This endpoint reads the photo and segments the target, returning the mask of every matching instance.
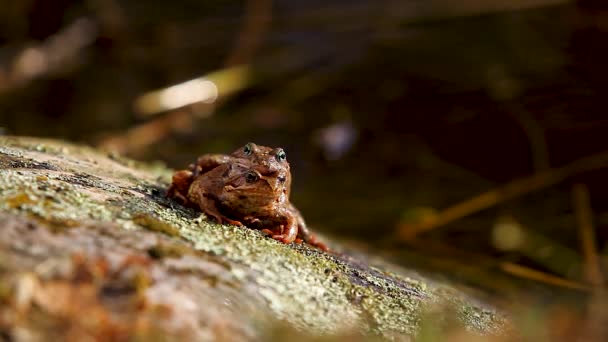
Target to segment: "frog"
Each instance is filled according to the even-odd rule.
[[[316,239],[315,235],[310,232],[301,214],[289,200],[288,192],[286,187],[288,176],[280,177],[274,174],[262,174],[257,168],[235,162],[223,164],[196,178],[191,185],[188,192],[188,200],[198,206],[200,210],[220,223],[226,223],[241,226],[246,225],[253,228],[259,228],[274,239],[284,243],[299,242],[304,241],[311,245],[327,251],[327,246]]]
[[[207,172],[221,165],[229,163],[238,163],[246,165],[250,165],[263,174],[276,174],[278,179],[285,179],[284,183],[288,197],[291,189],[290,167],[287,160],[285,151],[281,148],[273,148],[249,142],[242,147],[238,149],[229,155],[221,154],[205,154],[197,158],[196,162],[189,165],[188,169],[175,172],[172,178],[172,182],[167,192],[167,197],[173,198],[183,205],[188,205],[187,194],[191,184],[198,176]]]
[[[250,143],[229,155],[203,155],[187,170],[176,171],[168,195],[185,205],[198,209],[218,222],[261,229],[261,231],[276,240],[284,243],[305,242],[322,250],[329,251],[328,247],[317,239],[309,230],[301,214],[290,201],[291,177],[290,167],[283,149],[266,147]]]

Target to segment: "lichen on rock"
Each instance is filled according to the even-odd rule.
[[[213,223],[191,209],[184,208],[163,196],[172,171],[160,166],[150,166],[90,148],[57,141],[18,137],[0,137],[0,221],[3,227],[0,231],[0,302],[8,303],[0,308],[0,316],[11,318],[0,321],[0,334],[25,334],[49,338],[61,333],[48,330],[48,322],[74,325],[73,329],[63,332],[78,337],[137,339],[159,333],[176,338],[247,340],[260,339],[282,326],[309,335],[342,334],[362,334],[394,339],[416,335],[425,312],[441,303],[450,303],[464,328],[479,334],[503,334],[508,323],[502,315],[447,286],[405,276],[374,267],[341,253],[326,253],[301,244],[284,245],[250,229]],[[78,318],[79,309],[91,311],[96,323]],[[37,315],[22,315],[34,311]]]

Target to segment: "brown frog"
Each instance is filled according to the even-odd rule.
[[[188,204],[187,194],[191,184],[198,176],[207,172],[221,165],[229,163],[238,163],[249,166],[265,175],[276,174],[277,179],[285,179],[285,187],[289,196],[291,185],[290,169],[289,164],[286,159],[286,154],[282,148],[272,148],[264,146],[260,146],[250,142],[235,151],[231,155],[217,154],[205,154],[198,158],[195,164],[190,164],[188,169],[177,171],[173,176],[172,183],[167,192],[167,196],[174,198],[184,205]]]
[[[190,169],[176,172],[168,195],[180,200],[183,204],[198,208],[221,223],[223,222],[240,226],[244,224],[253,228],[260,228],[274,239],[286,243],[302,240],[323,250],[327,250],[326,246],[315,238],[308,229],[300,213],[289,201],[291,182],[290,168],[284,151],[279,148],[270,148],[249,143],[231,155],[203,155]]]

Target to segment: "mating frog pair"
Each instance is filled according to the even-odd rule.
[[[240,226],[244,225],[261,230],[276,240],[286,243],[302,240],[323,250],[327,250],[326,246],[317,240],[307,227],[300,213],[289,201],[291,182],[290,167],[283,149],[267,147],[249,143],[229,155],[207,154],[202,156],[186,170],[177,171],[173,176],[172,183],[166,194],[184,205],[197,208],[220,223],[226,223]]]

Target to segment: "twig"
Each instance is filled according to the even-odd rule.
[[[398,235],[403,239],[410,239],[421,233],[425,232],[450,223],[467,216],[506,201],[556,184],[576,174],[601,168],[608,167],[608,151],[579,159],[558,168],[554,168],[539,172],[533,175],[516,180],[495,189],[491,190],[459,203],[442,211],[434,219],[418,224],[411,224],[399,226]]]
[[[502,261],[494,257],[488,255],[461,249],[452,245],[436,240],[430,240],[416,240],[416,245],[411,245],[414,249],[422,245],[425,253],[430,253],[432,259],[440,260],[443,263],[449,263],[449,267],[453,272],[455,269],[459,276],[466,276],[470,280],[483,281],[480,275],[487,274],[491,270],[496,269],[515,277],[532,280],[552,286],[578,290],[587,292],[591,290],[587,285],[561,277],[506,261]],[[503,288],[507,282],[503,281],[496,281],[496,275],[493,275],[490,281],[485,282],[485,286],[491,287],[496,289]],[[475,265],[459,262],[456,260],[475,260]],[[471,274],[477,274],[476,279],[471,278]],[[474,269],[470,272],[465,271],[469,267]],[[407,241],[411,244],[415,241]],[[488,272],[482,272],[486,269]]]
[[[533,280],[550,285],[584,291],[588,291],[590,290],[586,285],[549,274],[523,266],[508,262],[503,262],[499,264],[501,270],[512,275],[519,277]]]
[[[182,130],[189,130],[193,125],[193,116],[189,111],[183,110],[178,110],[143,124],[131,128],[120,134],[107,136],[98,142],[97,147],[122,154],[128,153],[132,155],[136,155],[142,152],[147,147],[167,137],[175,131]]]
[[[558,276],[570,279],[581,279],[583,260],[576,250],[562,244],[548,236],[543,235],[538,233],[512,218],[514,224],[519,232],[519,243],[513,246],[513,251],[517,251],[522,255],[537,263]]]
[[[134,104],[135,110],[143,115],[150,115],[162,111],[168,111],[167,114],[115,134],[109,134],[101,138],[97,143],[98,147],[108,149],[119,153],[135,155],[143,151],[149,146],[157,143],[177,132],[191,131],[195,127],[197,119],[210,116],[222,98],[213,99],[210,103],[202,102],[189,102],[189,100],[202,97],[207,93],[228,97],[246,87],[250,84],[249,77],[249,69],[245,66],[223,69],[184,83],[167,88],[151,91],[138,97]],[[209,83],[215,88],[215,92],[206,92],[201,89],[201,82]]]
[[[604,282],[597,250],[595,236],[595,230],[592,217],[592,210],[590,206],[589,193],[586,185],[582,184],[575,184],[572,189],[574,209],[578,220],[579,236],[584,259],[584,275],[588,283],[594,286],[601,286]]]
[[[211,115],[219,105],[231,95],[247,86],[249,82],[248,77],[249,69],[247,65],[261,41],[270,24],[272,16],[272,0],[248,0],[246,9],[244,23],[233,49],[225,62],[226,68],[220,70],[203,77],[197,78],[184,83],[149,92],[138,97],[134,103],[136,113],[141,116],[148,116],[170,111],[174,111],[117,134],[113,134],[99,142],[98,146],[126,154],[137,154],[149,146],[155,144],[187,126],[193,128],[199,119]],[[203,84],[216,88],[210,96],[206,96],[201,88]]]
[[[514,103],[509,103],[508,106],[512,115],[522,128],[529,141],[530,147],[532,154],[532,159],[535,172],[543,171],[550,168],[548,148],[544,130],[528,111],[527,111],[519,105]]]
[[[243,64],[248,63],[257,49],[263,37],[270,25],[272,17],[272,0],[248,0],[247,5],[243,28],[241,29],[234,48],[226,60],[225,66],[230,67]]]
[[[69,24],[60,31],[46,39],[42,43],[32,42],[18,53],[10,65],[6,66],[0,65],[0,93],[27,86],[32,81],[43,76],[78,65],[81,61],[80,55],[94,42],[98,35],[98,25],[93,19],[82,17]]]

